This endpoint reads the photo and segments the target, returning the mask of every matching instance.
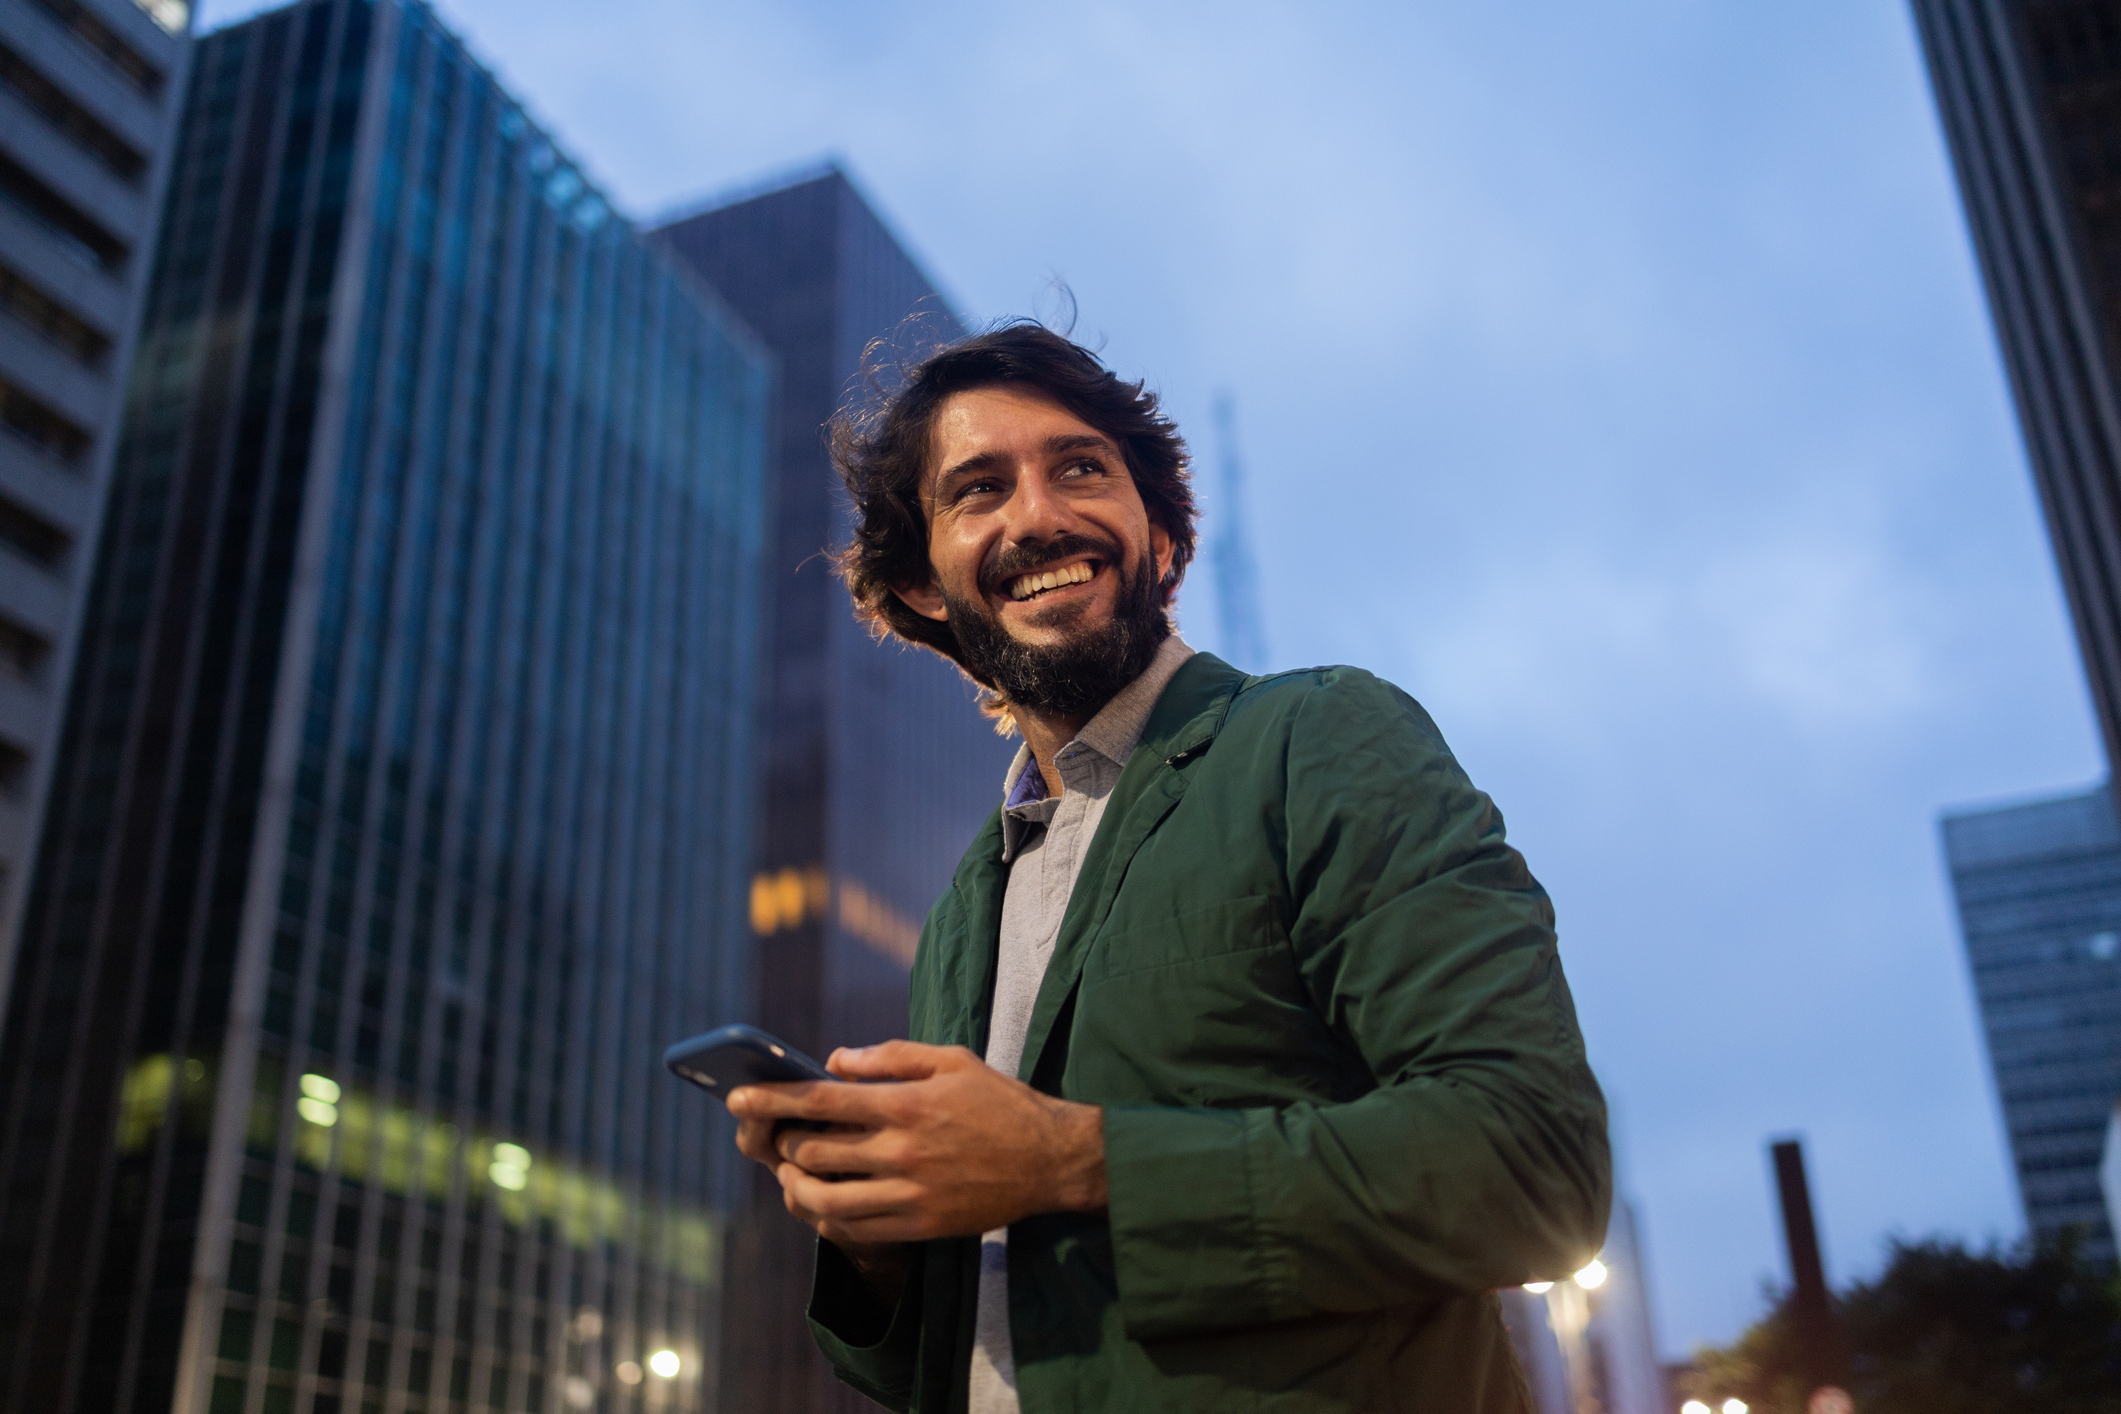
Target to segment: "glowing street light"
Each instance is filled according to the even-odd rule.
[[[636,1361],[628,1360],[620,1363],[616,1368],[616,1374],[620,1381],[628,1385],[639,1385],[644,1377],[642,1368]],[[1701,1414],[1709,1414],[1705,1407]]]
[[[1725,1400],[1721,1406],[1722,1414],[1748,1414],[1748,1405],[1743,1401],[1734,1397]]]
[[[1602,1285],[1608,1277],[1609,1270],[1601,1261],[1594,1259],[1576,1273],[1573,1279],[1578,1286],[1586,1290],[1592,1290]],[[1727,1411],[1727,1414],[1745,1414],[1742,1409],[1738,1411]]]
[[[1709,1405],[1699,1400],[1688,1400],[1681,1406],[1681,1414],[1714,1414]]]
[[[1547,1293],[1555,1284],[1550,1281],[1538,1281],[1524,1284],[1523,1288],[1526,1292],[1537,1295]]]
[[[648,1361],[649,1370],[657,1376],[664,1379],[674,1378],[679,1372],[681,1367],[680,1357],[674,1350],[664,1349],[651,1354]],[[1742,1409],[1735,1414],[1744,1414]]]

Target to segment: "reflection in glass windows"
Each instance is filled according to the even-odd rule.
[[[768,358],[711,292],[655,255],[426,7],[395,0],[307,0],[200,40],[42,850],[0,1050],[0,1205],[54,1219],[0,1236],[0,1406],[60,1411],[164,1406],[226,1410],[699,1409],[711,1385],[729,1148],[715,1109],[661,1074],[659,1049],[737,1006],[750,899],[749,813]],[[669,1349],[678,1372],[643,1384],[617,1375]]]

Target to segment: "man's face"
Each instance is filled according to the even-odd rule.
[[[969,667],[1021,708],[1072,715],[1094,710],[1141,671],[1168,631],[1159,588],[1173,561],[1170,535],[1151,521],[1116,443],[1033,390],[1004,386],[954,394],[940,408],[932,432],[931,469],[924,496],[930,535],[931,582],[898,589],[901,599],[923,615],[950,623]]]

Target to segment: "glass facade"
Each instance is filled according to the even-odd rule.
[[[718,1276],[734,1160],[718,1110],[661,1072],[661,1047],[739,1011],[746,987],[771,355],[708,289],[650,248],[425,7],[407,0],[309,0],[199,40],[58,767],[0,1052],[0,1407],[67,1413],[110,1410],[322,1414],[711,1407],[717,1374]]]
[[[829,460],[823,428],[844,401],[866,392],[865,358],[888,379],[895,364],[965,332],[928,279],[841,170],[830,168],[668,223],[654,237],[713,284],[773,347],[780,369],[775,400],[776,504],[771,541],[770,720],[763,743],[767,792],[750,913],[757,944],[752,1018],[813,1054],[905,1034],[908,971],[920,925],[999,796],[1012,750],[979,713],[966,679],[936,655],[876,642],[858,622],[822,551],[849,539],[847,500]],[[778,1189],[761,1168],[754,1177],[750,1215],[732,1236],[727,1282],[750,1297],[726,1312],[722,1407],[751,1414],[873,1407],[831,1376],[804,1325],[813,1238],[783,1213]]]
[[[2121,837],[2110,791],[2104,787],[2083,794],[1945,817],[1942,829],[1967,951],[2029,1227],[2044,1238],[2074,1227],[2094,1260],[2114,1262],[2115,1236],[2103,1203],[2099,1170],[2108,1118],[2121,1094]]]
[[[2121,762],[2121,508],[2114,491],[2121,482],[2121,142],[2121,6],[2106,0],[1912,0],[1971,230],[2111,764]]]

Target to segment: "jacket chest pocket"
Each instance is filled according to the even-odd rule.
[[[1154,920],[1128,920],[1102,930],[1085,962],[1083,978],[1086,988],[1159,969],[1208,967],[1237,954],[1266,949],[1287,950],[1287,937],[1280,925],[1273,900],[1262,895],[1221,901]]]
[[[1273,899],[1247,896],[1177,913],[1162,922],[1124,920],[1124,926],[1101,934],[1086,959],[1072,1028],[1066,1094],[1093,1102],[1215,1105],[1280,1104],[1317,1096],[1332,1088],[1337,1054],[1301,983]]]

